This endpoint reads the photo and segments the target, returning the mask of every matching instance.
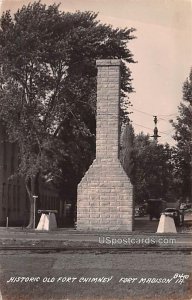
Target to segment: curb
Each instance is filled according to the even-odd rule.
[[[7,246],[3,247],[0,247],[0,251],[22,251],[45,252],[75,252],[88,252],[111,253],[115,253],[140,252],[182,252],[189,253],[189,255],[192,251],[192,247],[191,246],[187,247],[177,247],[173,248],[169,247],[151,247],[153,246],[147,247],[128,247],[130,248],[122,247],[79,247],[51,246],[53,247],[47,246],[43,247],[31,246]]]

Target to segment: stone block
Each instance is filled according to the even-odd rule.
[[[92,230],[132,230],[132,186],[129,179],[125,173],[118,159],[119,151],[119,109],[120,101],[119,97],[120,93],[120,60],[97,60],[98,69],[97,92],[97,106],[96,151],[96,159],[85,175],[78,187],[77,212],[77,229]]]
[[[53,230],[57,228],[57,225],[55,215],[54,213],[50,213],[48,214],[42,213],[41,218],[40,216],[40,220],[36,229],[37,230],[48,231]]]

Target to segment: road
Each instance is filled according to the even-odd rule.
[[[17,231],[9,229],[10,230],[2,229],[0,231],[0,250],[6,249],[7,250],[14,248],[19,249],[30,247],[33,249],[38,248],[43,249],[51,247],[52,248],[78,249],[87,248],[87,249],[94,248],[122,248],[129,249],[141,247],[148,247],[154,246],[160,249],[164,249],[168,247],[176,249],[180,248],[191,249],[192,247],[192,233],[172,234],[139,233],[137,232],[132,233],[96,232],[78,232],[74,230],[60,230],[48,232],[41,232],[35,231],[29,232],[22,230]]]
[[[0,287],[3,300],[67,300],[82,299],[86,300],[101,299],[120,300],[127,299],[143,300],[150,299],[169,299],[188,300],[192,298],[191,275],[192,258],[190,254],[178,253],[115,253],[77,253],[73,252],[55,253],[46,253],[42,254],[26,252],[18,252],[9,251],[0,253]]]

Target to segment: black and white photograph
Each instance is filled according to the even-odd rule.
[[[0,0],[0,300],[192,300],[192,0]]]

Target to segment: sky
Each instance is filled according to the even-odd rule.
[[[134,58],[137,63],[128,65],[132,71],[133,85],[135,92],[130,95],[130,99],[133,105],[131,117],[136,134],[143,131],[152,135],[154,126],[153,119],[154,114],[158,116],[159,141],[163,143],[167,142],[173,144],[172,136],[174,132],[173,128],[169,122],[170,119],[175,119],[178,112],[178,106],[182,98],[182,87],[184,82],[189,75],[190,70],[192,66],[192,0],[88,0],[44,0],[43,3],[51,4],[55,2],[61,3],[60,8],[61,10],[73,12],[77,10],[91,10],[99,13],[98,18],[104,23],[108,23],[115,27],[132,27],[136,29],[135,34],[137,38],[129,42],[128,46],[134,55]],[[34,1],[22,0],[0,0],[1,6],[1,12],[7,9],[15,11],[24,4]]]

